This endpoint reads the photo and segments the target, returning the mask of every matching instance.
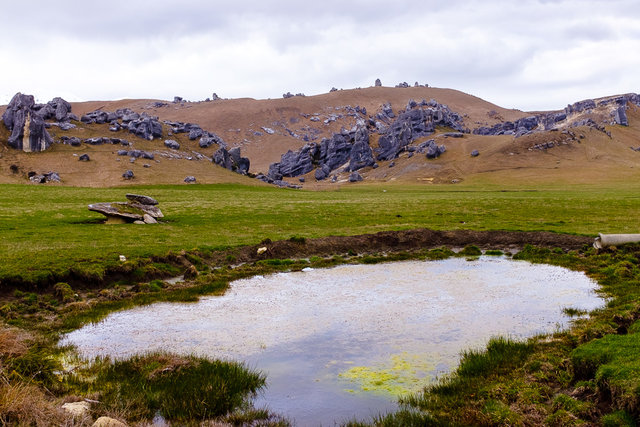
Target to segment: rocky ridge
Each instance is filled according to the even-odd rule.
[[[429,101],[423,100],[419,103],[411,99],[405,109],[396,116],[390,104],[384,104],[380,112],[366,120],[358,119],[356,125],[349,131],[343,130],[329,138],[323,138],[319,144],[311,141],[296,152],[290,150],[281,157],[281,161],[270,165],[267,175],[258,175],[257,178],[270,183],[281,185],[283,177],[297,177],[315,170],[314,176],[316,180],[323,180],[330,176],[333,171],[343,167],[342,172],[354,172],[366,167],[377,167],[377,161],[387,161],[395,159],[404,151],[426,153],[426,157],[430,159],[436,158],[446,151],[445,145],[437,146],[433,139],[420,147],[406,148],[417,139],[434,134],[437,126],[451,128],[461,133],[469,133],[463,122],[463,117],[433,99]],[[380,135],[377,148],[373,149],[370,144],[370,133],[376,133]],[[355,111],[366,114],[360,107],[355,107]],[[353,183],[361,179],[350,179]]]
[[[580,101],[569,105],[562,111],[537,114],[514,121],[505,121],[489,127],[485,126],[478,127],[473,130],[473,134],[480,135],[512,135],[518,137],[538,131],[548,131],[583,126],[588,126],[604,132],[604,124],[613,124],[628,126],[628,118],[626,112],[629,103],[640,107],[640,95],[632,93],[620,96],[607,98],[598,101],[591,99]],[[590,116],[597,116],[597,120]]]

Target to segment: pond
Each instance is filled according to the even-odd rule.
[[[243,361],[267,374],[268,388],[254,401],[257,407],[266,407],[295,421],[297,425],[331,425],[355,418],[368,420],[371,416],[395,410],[397,396],[416,391],[457,366],[460,351],[483,346],[494,335],[522,338],[567,327],[569,320],[562,308],[591,310],[604,304],[595,292],[596,283],[581,273],[554,266],[532,264],[500,257],[482,257],[474,260],[455,258],[438,261],[413,261],[371,265],[346,265],[328,269],[276,274],[235,281],[224,296],[202,297],[198,303],[160,303],[111,314],[104,320],[65,335],[62,344],[75,344],[81,355],[90,358],[101,354],[119,358],[142,352],[161,350]]]

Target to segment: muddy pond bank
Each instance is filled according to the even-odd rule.
[[[446,231],[426,229],[384,231],[376,233],[351,236],[332,236],[298,241],[294,238],[272,242],[267,240],[261,244],[223,251],[220,256],[234,255],[240,262],[249,262],[267,258],[298,258],[312,256],[323,256],[353,252],[358,253],[410,251],[420,249],[431,249],[443,246],[461,248],[468,245],[475,245],[482,249],[496,249],[517,251],[528,244],[540,247],[573,250],[578,249],[593,242],[594,237],[542,232],[494,231],[452,230]],[[262,254],[257,254],[257,248],[266,247],[267,251]]]
[[[194,264],[190,253],[206,259],[206,263],[213,266],[225,266],[230,264],[249,263],[269,259],[299,259],[315,256],[352,255],[363,255],[375,253],[411,252],[423,249],[432,249],[441,247],[458,248],[474,245],[482,249],[496,249],[513,252],[518,252],[527,244],[543,248],[559,248],[565,250],[576,250],[592,243],[595,237],[543,232],[448,230],[414,229],[407,230],[384,231],[376,233],[351,236],[331,236],[316,238],[306,238],[302,236],[294,236],[289,239],[273,241],[265,238],[260,244],[231,248],[201,251],[197,249],[151,256],[147,259],[139,259],[133,262],[115,264],[106,260],[96,261],[94,267],[104,264],[104,272],[97,268],[90,271],[77,270],[73,265],[57,271],[50,271],[35,282],[26,280],[18,273],[0,278],[0,296],[9,293],[14,289],[48,291],[58,282],[66,282],[75,287],[88,287],[100,288],[121,280],[140,280],[164,279],[175,276],[177,270],[186,271]],[[167,269],[149,268],[150,264],[166,263]],[[259,252],[260,247],[266,249]]]

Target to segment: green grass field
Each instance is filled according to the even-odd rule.
[[[0,279],[18,274],[29,281],[72,268],[97,271],[116,262],[120,253],[130,258],[164,254],[171,250],[230,247],[258,243],[264,239],[285,239],[295,235],[309,238],[332,235],[353,235],[388,230],[421,228],[448,229],[551,231],[595,236],[599,233],[638,232],[635,218],[640,206],[640,196],[632,185],[622,188],[592,187],[526,189],[464,186],[350,186],[329,192],[294,191],[274,188],[231,185],[159,186],[104,189],[10,185],[2,185],[0,189]],[[94,202],[124,201],[126,192],[146,194],[158,199],[165,216],[165,223],[151,226],[101,224],[102,215],[87,210],[87,205]]]

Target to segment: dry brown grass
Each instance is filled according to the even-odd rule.
[[[355,119],[347,115],[344,107],[358,105],[367,109],[368,115],[375,115],[384,103],[390,102],[395,112],[404,109],[409,100],[434,99],[463,115],[466,127],[490,126],[501,120],[516,120],[532,113],[502,108],[474,96],[450,89],[369,87],[364,89],[350,89],[314,96],[264,100],[240,99],[172,104],[158,108],[153,107],[154,100],[93,101],[73,104],[73,112],[78,115],[100,108],[107,111],[126,108],[159,116],[161,120],[173,120],[196,123],[222,137],[231,146],[240,146],[243,154],[251,159],[251,173],[267,172],[269,164],[279,161],[285,151],[299,149],[305,142],[288,134],[285,127],[303,135],[311,128],[319,130],[318,141],[354,124]],[[438,144],[446,144],[447,152],[437,160],[427,160],[424,155],[409,156],[403,152],[390,169],[389,162],[380,162],[379,169],[366,168],[360,171],[366,183],[431,184],[461,182],[497,185],[507,182],[528,185],[533,182],[580,184],[606,181],[618,183],[637,179],[640,168],[640,154],[629,149],[640,145],[640,110],[631,104],[628,112],[630,127],[606,125],[613,135],[612,139],[602,132],[587,128],[573,129],[586,137],[548,150],[528,150],[535,144],[554,141],[564,137],[560,132],[544,132],[521,138],[468,135],[458,140],[434,134]],[[205,160],[172,159],[162,156],[162,151],[168,152],[161,140],[147,141],[136,137],[126,131],[110,132],[107,125],[86,125],[78,122],[78,129],[66,132],[53,127],[49,130],[57,140],[64,134],[84,138],[96,136],[115,136],[133,141],[133,148],[156,152],[156,159],[129,163],[128,157],[117,156],[116,151],[123,147],[110,145],[73,147],[56,144],[44,153],[21,153],[0,143],[0,183],[25,183],[27,171],[47,172],[53,170],[59,173],[65,186],[110,187],[125,185],[182,184],[185,176],[194,175],[199,183],[242,183],[248,185],[263,185],[260,181],[249,179],[216,166]],[[200,152],[210,157],[218,147],[201,148],[185,134],[168,136],[169,128],[165,126],[164,136],[179,141],[183,153]],[[342,183],[348,183],[348,173],[339,174],[338,185],[327,181],[316,182],[312,172],[305,177],[304,188],[313,190],[334,189]],[[323,121],[329,114],[344,114],[342,118],[326,125]],[[128,169],[134,170],[135,178],[128,182],[121,175]],[[602,109],[595,120],[610,120],[608,112]],[[9,137],[6,129],[0,123],[0,142]],[[85,153],[90,154],[91,162],[78,162],[78,156]],[[9,170],[11,165],[18,165],[21,171],[16,174]],[[271,135],[263,131],[261,127],[270,127],[276,131]],[[480,157],[469,157],[472,150],[480,150]],[[371,146],[377,146],[377,135],[372,135]],[[320,122],[311,121],[313,114],[319,114]],[[290,182],[299,184],[298,178],[291,178]]]
[[[47,396],[43,391],[34,385],[22,384],[12,384],[3,379],[0,383],[0,425],[5,426],[65,426],[82,426],[91,424],[91,419],[74,419],[68,415],[50,399]]]
[[[32,338],[30,334],[22,330],[2,324],[0,324],[0,367],[1,365],[1,361],[8,358],[20,356],[26,354],[28,350],[28,343]]]

